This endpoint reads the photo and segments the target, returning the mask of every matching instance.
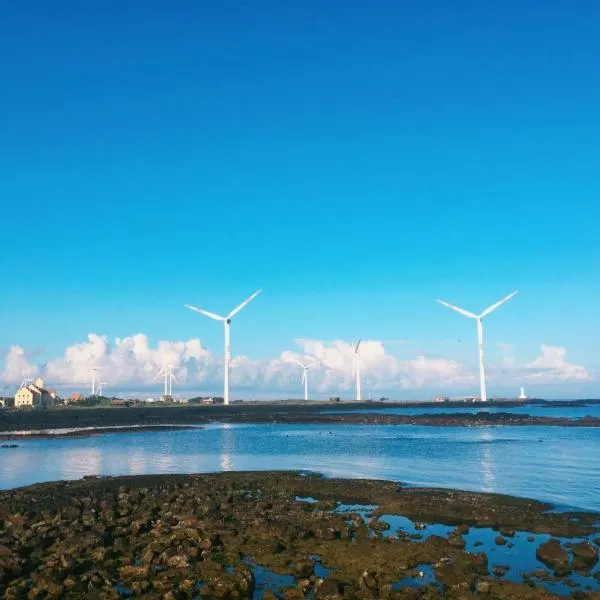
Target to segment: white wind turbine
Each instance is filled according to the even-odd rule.
[[[481,401],[483,402],[487,401],[487,396],[485,376],[484,365],[483,332],[482,319],[506,302],[518,293],[518,290],[513,292],[501,300],[485,309],[481,314],[477,315],[468,311],[450,304],[441,300],[437,300],[437,302],[460,313],[468,317],[476,320],[477,326],[479,360],[480,382]]]
[[[164,394],[163,398],[168,397],[172,397],[172,383],[173,381],[177,382],[177,380],[173,373],[173,370],[179,368],[166,363],[160,370],[155,377],[155,380],[162,376],[164,379]]]
[[[20,387],[27,387],[27,386],[31,380],[32,379],[27,378],[24,370],[22,371],[23,381]]]
[[[209,317],[210,318],[224,323],[224,404],[229,406],[229,386],[230,364],[230,326],[231,320],[235,315],[258,295],[263,290],[259,289],[233,310],[226,316],[221,316],[216,314],[196,307],[192,305],[186,304],[185,306],[190,309]]]
[[[352,344],[353,352],[353,374],[356,380],[356,400],[361,401],[361,391],[360,368],[360,363],[359,348],[362,340],[359,339],[355,344]]]
[[[101,369],[97,368],[92,368],[91,370],[92,374],[91,395],[92,397],[98,395],[96,379],[96,375],[99,370]]]
[[[301,361],[297,360],[295,362],[303,369],[302,380],[304,387],[304,400],[308,402],[308,370],[315,365],[321,361],[317,360],[309,364],[305,365]]]
[[[102,396],[103,394],[104,386],[107,385],[107,382],[98,382],[96,389],[96,395],[98,396]]]

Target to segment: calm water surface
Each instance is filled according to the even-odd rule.
[[[204,472],[244,470],[297,469],[318,471],[330,476],[376,478],[397,480],[420,486],[436,486],[503,493],[536,498],[564,505],[600,511],[600,428],[524,427],[426,427],[406,425],[279,425],[275,424],[229,425],[219,424],[196,430],[107,434],[87,438],[27,439],[18,442],[19,448],[0,450],[0,488],[9,488],[45,481],[80,478],[85,475],[105,475]]]

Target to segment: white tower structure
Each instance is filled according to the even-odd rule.
[[[91,397],[98,395],[97,387],[96,376],[100,369],[98,368],[92,368],[91,370],[92,374],[91,393]]]
[[[179,368],[169,364],[165,364],[160,370],[154,378],[164,377],[164,392],[163,399],[172,399],[172,381],[178,382],[172,371]]]
[[[107,382],[98,382],[96,389],[96,395],[98,396],[103,396],[104,386],[107,385]]]
[[[353,346],[353,375],[355,376],[356,388],[356,400],[361,401],[361,390],[360,367],[360,360],[359,349],[361,342],[360,338]]]
[[[231,319],[259,294],[263,291],[259,289],[233,310],[226,316],[222,316],[191,305],[186,304],[185,306],[190,309],[200,313],[210,318],[224,323],[224,404],[229,406],[229,387],[230,365],[230,327]]]
[[[481,314],[477,315],[473,313],[453,305],[441,300],[437,300],[437,302],[463,315],[476,320],[477,328],[479,361],[480,383],[481,402],[487,401],[487,396],[485,376],[484,365],[484,354],[483,331],[482,319],[506,302],[518,293],[518,291],[514,291],[506,297],[484,310]]]
[[[296,360],[296,363],[303,369],[302,378],[302,382],[304,386],[304,400],[308,402],[308,370],[313,366],[319,362],[318,360],[311,363],[307,365],[303,364],[300,360]]]
[[[522,387],[521,385],[520,390],[519,400],[527,400],[528,398],[528,397],[525,392],[525,390],[523,386]]]

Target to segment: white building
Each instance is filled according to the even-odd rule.
[[[22,386],[15,394],[15,408],[24,408],[28,407],[37,408],[47,408],[56,404],[56,393],[49,391],[44,388],[44,382],[42,378],[37,378],[34,383]]]

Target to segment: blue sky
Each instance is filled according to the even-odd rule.
[[[489,361],[501,361],[498,341],[512,345],[518,365],[534,361],[543,343],[567,349],[569,361],[592,370],[597,363],[600,246],[597,225],[600,155],[599,5],[594,2],[438,2],[322,3],[310,0],[303,2],[122,2],[25,2],[0,5],[1,96],[0,193],[5,244],[0,255],[0,348],[21,345],[35,363],[52,359],[93,332],[113,339],[143,332],[151,342],[200,337],[204,346],[220,354],[222,341],[219,326],[182,308],[187,301],[223,313],[259,286],[265,291],[235,322],[233,352],[265,361],[294,346],[294,338],[318,340],[409,340],[412,344],[388,346],[389,352],[402,359],[422,354],[474,365],[474,325],[433,303],[438,296],[477,312],[515,288],[522,292],[487,321]],[[571,381],[556,381],[556,395],[577,393]],[[600,393],[592,378],[585,391]]]

